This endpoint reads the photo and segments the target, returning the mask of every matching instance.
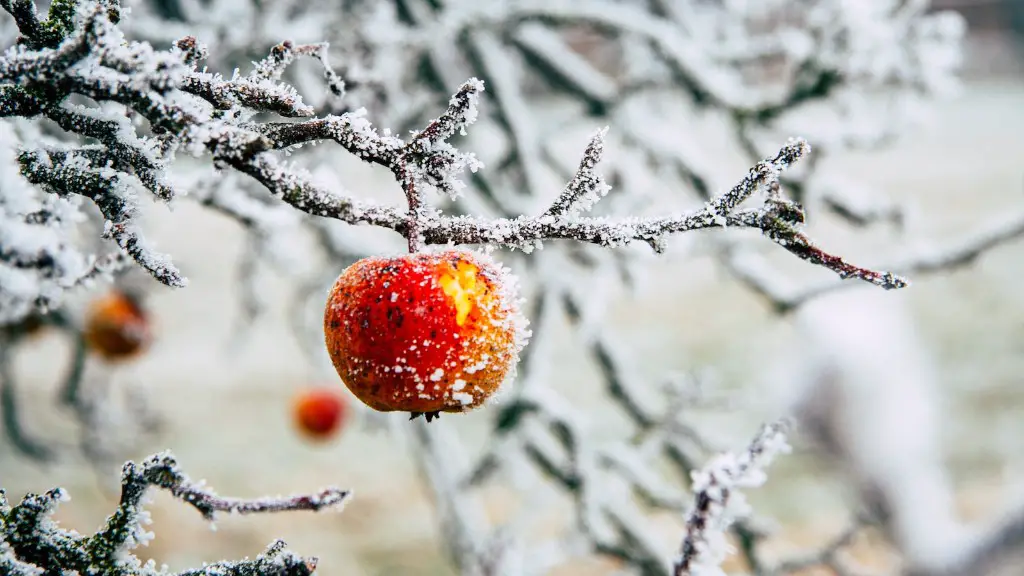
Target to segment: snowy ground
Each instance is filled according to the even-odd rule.
[[[290,397],[305,381],[316,377],[287,330],[283,310],[277,308],[254,329],[246,348],[234,355],[227,348],[235,313],[231,280],[241,238],[232,223],[186,204],[151,221],[161,249],[173,253],[192,280],[187,290],[158,290],[153,301],[160,326],[160,340],[148,357],[114,375],[115,385],[142,386],[168,422],[163,437],[133,456],[171,447],[187,470],[227,495],[250,496],[311,490],[328,483],[352,488],[357,496],[341,514],[297,514],[222,520],[213,533],[194,511],[159,494],[153,506],[155,540],[143,554],[180,568],[211,560],[255,554],[274,537],[285,538],[298,552],[321,556],[322,574],[449,574],[436,551],[430,506],[403,451],[385,433],[353,425],[336,443],[312,447],[293,434],[288,411]],[[965,516],[975,518],[995,512],[1003,496],[1024,495],[1024,487],[1011,485],[1023,463],[1024,357],[1024,300],[1020,290],[1023,241],[987,255],[967,271],[917,280],[907,298],[938,363],[949,410],[945,433]],[[1024,82],[989,81],[972,85],[962,99],[941,106],[931,129],[908,137],[886,153],[849,154],[834,161],[836,169],[853,174],[890,196],[916,204],[919,230],[934,239],[966,232],[995,214],[1024,205]],[[760,303],[699,259],[660,263],[641,293],[619,299],[612,313],[622,340],[633,342],[647,376],[703,364],[720,368],[724,385],[748,399],[772,396],[755,388],[770,357],[790,353],[790,327],[771,316]],[[751,497],[762,512],[774,514],[786,524],[790,543],[811,544],[842,523],[844,510],[837,485],[819,464],[799,454],[782,459],[766,488]],[[70,489],[73,499],[58,515],[67,526],[90,532],[111,509],[115,499],[80,462],[45,470],[15,457],[0,444],[0,482],[15,496],[60,484]],[[45,338],[18,358],[25,404],[32,406],[31,429],[53,435],[64,427],[48,398],[65,351],[54,338]],[[567,359],[554,384],[588,404],[593,397],[595,422],[605,409],[574,359],[579,345],[565,337],[558,341]],[[881,241],[830,229],[827,220],[811,228],[818,238],[841,253],[868,263],[881,259]],[[703,416],[704,421],[741,443],[772,406],[751,401],[749,410]],[[470,414],[455,424],[469,433],[485,424],[487,414]],[[283,283],[270,278],[265,289],[274,301],[284,299]],[[664,530],[667,544],[679,538],[675,530]],[[497,513],[503,502],[498,493],[492,500]],[[589,565],[586,574],[604,573],[600,567]],[[220,246],[211,250],[207,239],[216,238]]]

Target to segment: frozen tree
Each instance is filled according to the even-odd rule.
[[[685,480],[716,447],[685,422],[684,411],[694,402],[692,381],[673,381],[660,389],[637,377],[627,347],[601,325],[607,293],[569,281],[573,274],[593,274],[607,287],[643,272],[642,244],[661,254],[682,232],[729,227],[713,239],[727,268],[783,312],[841,284],[834,280],[790,291],[763,255],[731,239],[742,230],[753,230],[788,253],[836,273],[890,289],[905,286],[903,277],[855,265],[818,247],[802,230],[803,203],[821,202],[855,225],[899,214],[894,207],[869,203],[843,179],[816,174],[813,158],[843,147],[885,144],[905,127],[896,122],[952,83],[961,24],[954,16],[927,14],[925,2],[780,1],[766,2],[512,2],[482,7],[479,3],[414,0],[334,3],[157,1],[133,3],[130,16],[115,2],[54,1],[43,20],[30,0],[3,0],[20,34],[0,61],[0,103],[7,150],[0,244],[0,324],[18,327],[38,311],[59,310],[64,292],[133,263],[169,287],[187,284],[169,257],[156,251],[144,238],[142,198],[168,203],[183,196],[238,220],[252,240],[239,274],[249,316],[260,310],[251,287],[253,269],[263,260],[286,266],[290,238],[301,228],[314,232],[333,267],[329,278],[311,277],[302,293],[314,300],[342,266],[379,249],[358,242],[359,224],[389,229],[411,252],[449,243],[509,248],[523,277],[535,336],[522,361],[518,386],[494,409],[493,433],[482,456],[470,453],[441,422],[403,427],[439,505],[450,554],[463,573],[541,574],[567,554],[605,554],[644,574],[677,573],[709,534],[701,519],[713,512],[715,530],[731,530],[752,573],[782,572],[800,562],[768,567],[756,552],[761,530],[747,519],[718,516],[727,499],[720,485],[748,486],[765,442],[777,449],[773,427],[738,461],[717,460],[691,487],[697,507],[684,483],[660,473],[666,463]],[[562,318],[576,326],[601,374],[604,389],[635,429],[619,442],[596,442],[588,416],[548,386],[544,336]],[[546,487],[571,500],[576,515],[566,544],[527,542],[529,516],[497,529],[485,524],[474,489],[496,478],[496,470],[512,471],[539,494]],[[697,142],[671,137],[651,116],[684,96],[693,107],[722,114],[753,167],[728,187],[713,181]],[[404,207],[369,202],[345,191],[344,176],[301,167],[324,162],[338,147],[389,172],[407,199]],[[900,268],[912,273],[943,269],[1020,233],[1020,221],[1007,223],[943,257],[910,259]],[[652,509],[689,517],[678,564],[646,522]],[[72,233],[83,212],[101,223],[111,254],[85,249]],[[582,155],[564,153],[566,136],[585,130],[592,133]],[[572,46],[588,36],[598,39],[600,54],[585,53]],[[296,304],[297,331],[304,334],[302,300]],[[814,558],[832,566],[833,546]]]

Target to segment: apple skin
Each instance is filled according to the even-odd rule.
[[[339,391],[323,387],[317,387],[304,390],[296,396],[293,403],[295,424],[305,437],[315,440],[325,440],[333,436],[345,422],[347,414],[347,408]]]
[[[463,412],[480,406],[498,390],[518,361],[518,352],[525,343],[520,330],[515,284],[505,270],[485,256],[470,251],[452,250],[435,253],[416,253],[395,257],[376,257],[361,259],[342,272],[331,290],[325,309],[324,323],[326,348],[341,379],[357,398],[371,408],[382,412],[399,411],[436,416],[439,412]]]
[[[148,314],[136,297],[118,290],[114,290],[90,303],[83,331],[83,336],[89,349],[107,361],[121,361],[136,356],[148,348],[152,340],[152,335]]]

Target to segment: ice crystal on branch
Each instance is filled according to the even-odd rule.
[[[248,500],[223,497],[189,480],[168,452],[149,457],[140,464],[128,461],[122,471],[120,500],[117,509],[94,535],[87,536],[61,528],[49,518],[59,504],[70,499],[64,489],[56,488],[43,494],[29,494],[18,504],[12,507],[7,502],[4,492],[0,489],[0,567],[5,569],[4,574],[31,575],[68,573],[145,576],[172,576],[166,569],[159,569],[151,562],[144,564],[129,552],[146,543],[154,537],[145,528],[150,516],[144,509],[148,488],[155,487],[164,489],[183,502],[195,508],[208,520],[213,520],[216,513],[244,514],[310,510],[314,511],[341,506],[350,493],[337,488],[327,488],[315,494]],[[223,574],[254,576],[307,576],[313,574],[317,562],[315,558],[303,558],[287,550],[283,541],[277,540],[253,560],[225,561],[181,572],[177,576],[213,576]]]

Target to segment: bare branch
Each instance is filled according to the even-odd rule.
[[[118,246],[158,280],[167,285],[181,287],[186,285],[186,281],[166,256],[152,251],[148,248],[140,230],[132,220],[135,216],[136,208],[130,194],[126,193],[126,176],[102,167],[94,166],[87,156],[72,150],[37,150],[23,152],[19,157],[25,177],[32,183],[44,185],[58,195],[77,194],[93,200],[109,224],[105,233],[115,240]]]
[[[54,458],[55,454],[52,448],[29,436],[24,428],[23,415],[17,398],[16,383],[10,363],[10,341],[0,334],[0,415],[7,440],[19,453],[39,462],[49,462]]]
[[[447,109],[442,115],[433,121],[423,130],[414,136],[408,146],[410,151],[417,154],[428,154],[432,147],[446,142],[458,132],[464,132],[469,125],[475,122],[478,114],[477,108],[479,96],[484,90],[483,82],[476,79],[471,79],[460,87],[456,94],[452,96]]]
[[[767,572],[771,575],[782,576],[803,571],[818,566],[824,566],[835,572],[837,576],[853,576],[857,573],[840,558],[840,552],[851,544],[859,532],[863,529],[867,522],[866,518],[858,517],[848,527],[818,550],[803,557],[784,561]]]

